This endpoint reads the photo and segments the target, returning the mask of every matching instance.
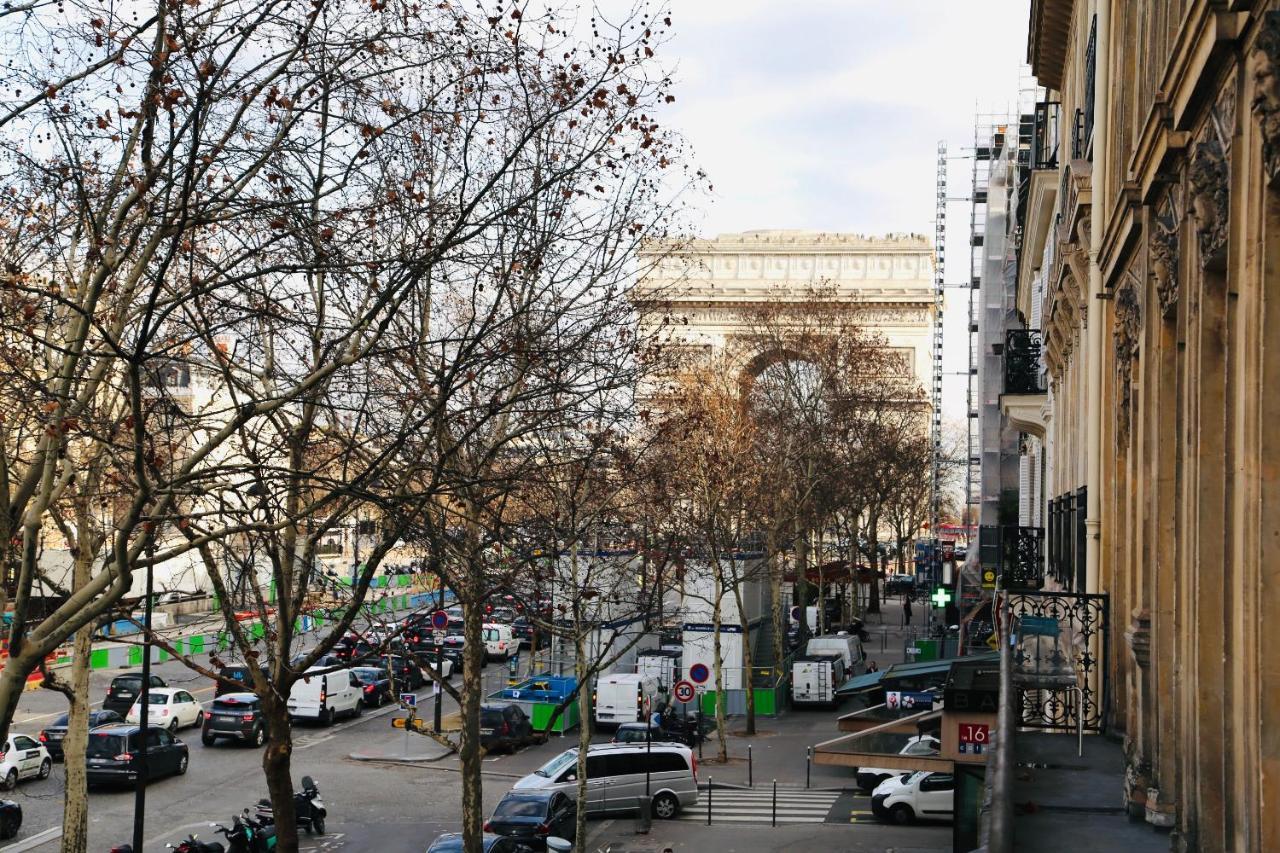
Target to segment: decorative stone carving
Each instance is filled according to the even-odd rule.
[[[1221,261],[1227,243],[1229,210],[1229,157],[1231,140],[1235,124],[1235,77],[1233,73],[1226,82],[1217,101],[1197,138],[1188,171],[1191,210],[1196,223],[1201,267],[1216,265]]]
[[[1167,318],[1172,317],[1176,309],[1179,289],[1179,262],[1180,258],[1179,233],[1181,222],[1178,193],[1175,185],[1169,189],[1154,215],[1149,247],[1150,255],[1150,266],[1156,289],[1161,315]]]
[[[1151,658],[1151,615],[1149,609],[1143,608],[1133,610],[1129,629],[1126,633],[1125,637],[1136,662],[1140,668],[1145,669],[1149,667]]]
[[[1115,295],[1115,315],[1114,348],[1118,383],[1117,428],[1117,437],[1121,443],[1128,443],[1131,415],[1133,363],[1138,355],[1141,331],[1141,310],[1136,276],[1127,269]]]
[[[1250,105],[1252,114],[1261,131],[1263,164],[1268,183],[1274,186],[1280,171],[1280,11],[1268,11],[1263,15],[1259,35],[1248,58],[1248,69],[1254,88],[1254,94]]]

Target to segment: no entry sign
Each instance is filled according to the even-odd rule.
[[[708,665],[701,663],[696,663],[690,667],[689,674],[690,680],[697,684],[702,684],[706,682],[710,676],[710,671]]]
[[[688,681],[682,680],[675,684],[673,690],[676,700],[683,703],[693,701],[696,691],[694,684]]]

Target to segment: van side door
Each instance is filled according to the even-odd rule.
[[[923,778],[919,783],[919,795],[918,799],[921,816],[946,818],[952,816],[953,808],[954,776],[949,773],[933,773]]]

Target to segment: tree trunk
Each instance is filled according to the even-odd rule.
[[[773,630],[772,642],[773,652],[773,680],[775,684],[784,665],[785,651],[785,615],[781,598],[783,575],[781,554],[777,554],[775,540],[771,537],[767,549],[771,604],[771,615]]]
[[[580,719],[579,728],[577,766],[577,786],[576,793],[577,809],[575,831],[576,846],[583,848],[587,833],[588,790],[587,785],[587,757],[591,736],[591,717],[592,713],[589,690],[586,684],[588,673],[585,639],[581,626],[581,612],[575,614],[575,634],[574,638],[575,660],[575,673],[578,679],[579,690],[577,699]],[[575,602],[575,610],[579,609]]]
[[[263,755],[262,762],[276,827],[276,853],[296,853],[298,846],[298,836],[291,771],[292,742],[287,705],[287,692],[283,695],[271,692],[259,698],[267,727],[268,739]]]
[[[879,575],[880,562],[878,554],[878,516],[873,514],[869,519],[867,531],[869,564],[872,572],[872,578],[869,601],[867,609],[868,613],[880,613],[880,598]]]
[[[481,668],[484,654],[482,635],[482,604],[469,595],[463,603],[464,627],[464,664],[461,688],[461,739],[460,764],[462,787],[462,828],[464,853],[482,853],[483,796],[482,789],[482,757],[479,739],[479,715],[483,689]],[[484,581],[474,576],[477,567],[473,567],[472,587],[477,589]]]
[[[70,681],[75,695],[69,699],[67,731],[62,746],[65,758],[64,814],[62,824],[62,853],[87,853],[88,796],[85,758],[88,738],[88,716],[90,711],[89,678],[92,647],[93,624],[81,628],[75,635]]]
[[[752,736],[756,735],[756,712],[754,696],[753,657],[750,639],[749,620],[742,606],[741,593],[737,594],[743,641],[743,665],[744,687],[746,691],[746,736]]]
[[[713,600],[713,666],[716,691],[715,702],[715,714],[717,730],[719,761],[723,764],[728,762],[727,750],[722,652],[720,635],[722,615],[721,599],[723,594],[723,585],[718,562],[716,560]]]

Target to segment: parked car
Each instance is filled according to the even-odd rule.
[[[294,718],[315,720],[324,725],[331,725],[339,714],[357,716],[363,713],[363,684],[347,669],[328,671],[324,668],[312,668],[293,684],[287,704],[289,715]]]
[[[20,829],[23,817],[21,805],[11,800],[0,800],[0,839],[9,839],[15,837]]]
[[[610,673],[599,677],[596,683],[592,701],[597,726],[613,726],[628,722],[647,722],[652,709],[666,705],[666,696],[657,678],[633,673]]]
[[[212,746],[219,738],[232,738],[256,747],[262,745],[268,737],[265,717],[262,711],[259,698],[255,694],[242,692],[228,694],[215,698],[203,724],[201,738],[203,745]]]
[[[50,774],[53,762],[47,749],[39,741],[27,735],[15,733],[9,735],[3,751],[0,755],[0,778],[5,789],[12,790],[19,780],[33,778],[46,779]]]
[[[322,668],[345,667],[348,663],[331,652],[329,653],[320,655],[310,668]],[[291,658],[290,665],[295,668],[299,667],[307,657],[307,653],[300,653]]]
[[[396,691],[391,677],[384,667],[361,666],[352,668],[351,672],[362,684],[363,700],[366,707],[379,707],[387,703],[396,701]]]
[[[357,665],[361,664],[376,665],[379,657],[383,650],[379,646],[364,639],[357,639],[345,638],[335,643],[331,654],[338,659],[349,665]]]
[[[426,678],[417,662],[408,657],[397,655],[383,655],[376,666],[384,671],[390,671],[394,679],[396,692],[415,691],[426,683]]]
[[[674,818],[681,810],[695,806],[698,801],[696,756],[688,747],[667,743],[657,744],[595,744],[589,748],[586,763],[587,780],[606,783],[588,786],[588,813],[601,814],[634,810],[638,799],[644,796],[648,779],[653,816],[662,819]],[[514,784],[513,791],[555,790],[576,797],[578,749],[568,749]]]
[[[240,663],[226,665],[219,670],[220,675],[238,682],[241,686],[230,685],[219,679],[215,681],[215,697],[234,692],[241,692],[247,690],[252,691],[254,687],[251,667],[247,664]],[[261,666],[260,671],[269,683],[269,667]]]
[[[482,838],[482,850],[486,853],[531,853],[533,848],[505,836],[493,834],[485,834]],[[463,836],[459,833],[445,833],[437,838],[427,849],[427,853],[463,853]]]
[[[884,768],[859,767],[855,777],[857,785],[865,792],[872,792],[884,781],[894,776],[907,775],[907,771]],[[900,755],[921,756],[938,755],[940,748],[940,743],[938,739],[930,734],[911,737],[899,753]]]
[[[650,738],[654,743],[663,742],[676,742],[668,732],[659,726],[653,726],[636,722],[634,723],[624,723],[618,727],[611,742],[616,743],[646,743]]]
[[[172,732],[187,726],[202,726],[205,715],[202,705],[185,689],[165,687],[148,690],[148,717],[150,726],[165,728]],[[141,697],[138,698],[126,716],[126,722],[137,725],[141,722]]]
[[[514,607],[506,606],[498,606],[492,608],[485,620],[492,623],[510,625],[515,619],[517,615]]]
[[[58,762],[64,759],[62,743],[67,733],[69,715],[63,714],[52,724],[48,726],[39,733],[38,739],[45,747],[54,761]],[[124,722],[124,718],[118,713],[108,710],[90,710],[88,717],[88,729],[92,729],[98,726]]]
[[[548,837],[559,837],[572,840],[575,836],[576,824],[576,803],[565,792],[544,790],[510,791],[499,801],[492,815],[483,827],[485,832],[507,836],[529,845],[540,848],[545,846]]]
[[[462,671],[464,664],[463,660],[465,651],[465,639],[460,636],[446,636],[442,654],[451,661],[454,671]],[[488,667],[488,655],[481,655],[481,668]]]
[[[521,616],[513,620],[511,624],[513,634],[520,648],[531,648],[533,643],[534,635],[534,626],[527,617]]]
[[[512,752],[535,741],[535,733],[532,723],[521,707],[517,705],[486,704],[480,707],[480,739],[482,747],[488,752],[506,749]]]
[[[141,731],[137,726],[125,724],[100,727],[90,732],[86,751],[87,781],[89,785],[134,783],[142,771],[141,760]],[[147,781],[170,775],[184,775],[188,768],[189,758],[187,746],[166,729],[147,728]]]
[[[113,677],[103,704],[103,708],[124,715],[129,711],[140,693],[142,682],[142,677],[140,673],[132,673]],[[167,686],[165,681],[158,675],[150,675],[150,684],[151,688],[162,688]]]
[[[952,820],[953,814],[954,776],[950,773],[919,771],[901,776],[891,777],[880,784],[873,793],[871,802],[873,814],[878,818],[900,824],[908,824],[920,819],[933,819]]]
[[[511,626],[507,624],[485,623],[482,630],[482,637],[485,647],[485,654],[490,660],[501,661],[505,662],[518,654],[519,646],[514,636]]]

